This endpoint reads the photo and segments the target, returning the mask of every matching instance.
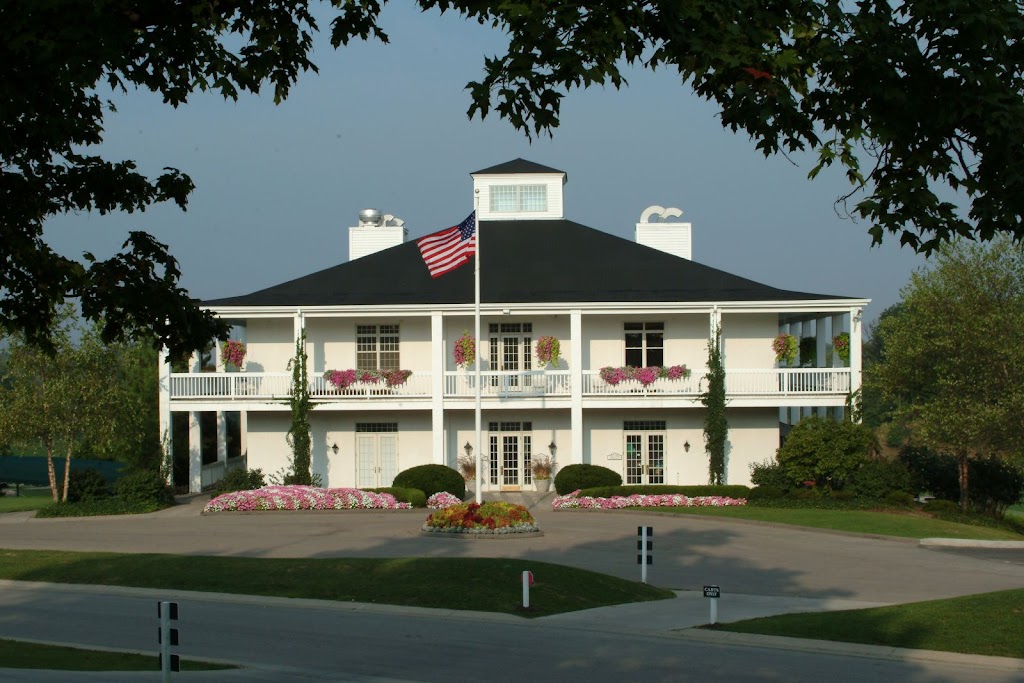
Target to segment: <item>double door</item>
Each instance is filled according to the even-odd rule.
[[[489,433],[489,483],[503,491],[520,491],[523,486],[532,485],[532,435],[522,430],[522,423],[504,423],[500,426],[509,428]]]
[[[625,484],[665,484],[664,464],[665,454],[665,435],[661,433],[639,432],[625,434],[626,470]]]
[[[390,486],[398,472],[398,442],[396,433],[358,433],[356,437],[356,476],[358,488],[377,488]]]

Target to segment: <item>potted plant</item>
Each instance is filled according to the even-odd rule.
[[[849,365],[850,351],[850,337],[847,332],[843,332],[833,337],[833,349],[835,353],[845,365]]]
[[[781,333],[772,341],[772,347],[775,353],[776,361],[784,364],[789,367],[796,358],[799,347],[799,342],[795,336],[787,333]]]
[[[223,343],[221,347],[221,361],[227,369],[241,370],[246,353],[246,344],[239,340],[228,340]]]
[[[550,490],[551,479],[555,464],[553,459],[549,456],[541,455],[534,458],[531,463],[531,469],[536,490],[539,492],[546,492]]]
[[[535,347],[535,354],[538,365],[556,368],[559,366],[560,354],[560,343],[558,339],[552,336],[543,336],[537,339]]]
[[[453,350],[453,359],[458,367],[468,367],[474,363],[476,356],[476,340],[468,331],[464,331],[462,335],[455,342]]]

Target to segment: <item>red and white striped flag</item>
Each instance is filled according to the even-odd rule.
[[[476,251],[476,220],[474,211],[460,224],[428,235],[417,240],[417,244],[432,278],[436,278],[465,264]]]

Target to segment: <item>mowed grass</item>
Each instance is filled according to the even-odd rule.
[[[6,495],[0,496],[0,513],[33,510],[37,510],[52,504],[53,500],[49,488],[35,488],[21,487],[20,496]],[[13,484],[9,490],[14,491]]]
[[[673,598],[672,591],[589,571],[536,561],[478,558],[410,558],[388,559],[346,558],[296,559],[224,557],[15,550],[0,550],[0,579],[173,589],[468,610],[540,616],[610,605]],[[522,611],[522,571],[533,571],[535,582],[531,590],[531,612]]]
[[[657,508],[656,512],[749,520],[768,523],[910,538],[950,538],[988,540],[1009,540],[1024,541],[1024,536],[1006,529],[962,524],[909,513],[856,510],[803,509],[795,508],[774,508],[750,506],[729,507]],[[653,510],[649,508],[633,508],[640,510]]]
[[[718,625],[712,628],[725,631],[899,647],[1018,658],[1024,657],[1024,589],[1011,590],[895,606],[857,610],[821,613],[780,615]]]
[[[68,671],[159,671],[159,658],[154,655],[110,652],[23,642],[14,640],[0,639],[0,667],[23,669],[40,669]],[[238,668],[233,666],[181,659],[181,671],[220,670]]]

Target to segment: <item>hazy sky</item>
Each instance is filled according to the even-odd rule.
[[[271,92],[230,102],[215,95],[200,95],[176,111],[147,91],[115,97],[118,112],[109,116],[103,154],[109,159],[136,159],[144,172],[155,174],[167,165],[188,173],[197,185],[186,213],[168,205],[135,215],[58,217],[47,225],[46,236],[57,250],[76,259],[87,249],[104,258],[117,250],[131,229],[146,230],[168,244],[182,267],[182,284],[200,299],[227,297],[257,290],[346,261],[348,232],[361,208],[372,207],[404,219],[411,239],[461,221],[472,209],[471,172],[519,157],[566,171],[565,217],[630,240],[642,210],[653,204],[678,207],[693,225],[693,254],[696,261],[780,288],[873,299],[865,318],[870,321],[896,301],[912,270],[926,262],[892,238],[880,248],[871,248],[867,224],[838,216],[833,202],[849,189],[838,168],[809,181],[810,156],[766,159],[744,135],[727,132],[719,124],[714,107],[697,98],[670,72],[630,71],[628,88],[575,91],[563,101],[562,122],[554,137],[531,143],[498,117],[467,119],[467,82],[481,78],[484,57],[502,50],[502,34],[454,16],[443,17],[402,5],[389,5],[381,18],[392,44],[364,43],[334,51],[321,33],[313,59],[321,72],[303,74],[286,102],[275,107]],[[324,11],[320,29],[328,31],[330,14]],[[594,267],[615,268],[613,258]]]

